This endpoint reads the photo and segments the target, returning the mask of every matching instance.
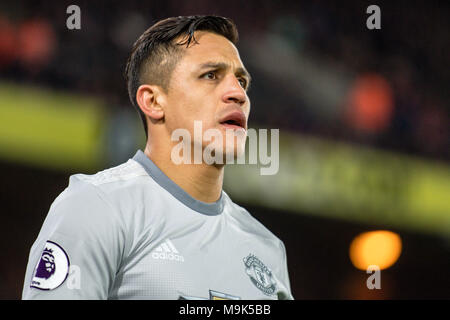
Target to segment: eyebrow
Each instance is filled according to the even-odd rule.
[[[202,64],[201,64],[199,68],[200,70],[207,69],[218,69],[225,70],[230,68],[230,65],[226,63],[222,62],[207,62]],[[238,67],[235,74],[241,76],[245,76],[247,79],[247,90],[250,86],[250,85],[252,78],[250,74],[246,69],[242,67]]]

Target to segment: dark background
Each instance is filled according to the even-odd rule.
[[[250,122],[323,138],[353,143],[448,164],[450,154],[448,129],[449,93],[449,3],[445,1],[415,1],[377,2],[382,11],[382,30],[369,31],[365,26],[367,2],[355,1],[241,1],[98,1],[92,2],[8,1],[0,3],[0,79],[26,85],[33,85],[97,96],[106,101],[110,113],[132,112],[122,74],[130,47],[140,33],[159,19],[174,15],[217,14],[232,18],[237,24],[241,37],[241,57],[254,79],[249,95],[253,106]],[[367,274],[354,268],[348,257],[348,247],[353,238],[365,230],[384,229],[384,225],[354,223],[337,219],[313,217],[304,212],[288,213],[241,202],[245,207],[286,244],[292,291],[295,299],[409,299],[450,298],[450,238],[438,234],[414,232],[405,228],[391,229],[402,236],[403,250],[397,263],[381,273],[382,290],[368,290],[366,284]],[[349,121],[344,108],[321,111],[311,108],[311,102],[300,99],[293,94],[288,82],[261,70],[244,42],[269,33],[282,34],[298,52],[313,57],[320,62],[350,71],[354,79],[369,73],[376,73],[388,82],[392,91],[393,106],[380,123],[360,123]],[[0,158],[1,248],[0,299],[20,299],[29,250],[38,233],[52,201],[67,186],[69,175],[76,173],[75,169],[54,169],[22,164]],[[76,3],[82,11],[82,30],[69,32],[66,27],[66,7]],[[124,151],[120,157],[109,159],[104,165],[115,165],[134,154],[134,146],[131,142],[132,150]],[[26,45],[16,47],[8,44],[17,40],[31,45],[28,53]],[[45,47],[40,50],[33,50],[33,40]],[[30,30],[39,30],[29,39]],[[91,168],[90,174],[102,168]],[[277,69],[277,62],[270,67]]]

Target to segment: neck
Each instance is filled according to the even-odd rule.
[[[158,146],[147,142],[147,144],[144,152],[158,167],[165,174],[175,183],[191,196],[195,199],[203,202],[210,203],[217,201],[220,197],[222,189],[223,182],[224,166],[207,165],[206,163],[198,164],[175,164],[171,159],[171,150],[167,150],[168,148]]]

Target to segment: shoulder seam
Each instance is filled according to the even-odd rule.
[[[130,160],[116,167],[104,170],[97,173],[91,176],[75,175],[79,180],[91,184],[89,185],[98,186],[105,184],[112,183],[122,180],[126,180],[141,176],[145,176],[146,174],[145,170],[135,161],[131,158]],[[140,171],[133,171],[123,174],[122,172],[130,168],[130,165],[132,165],[131,169],[137,168]]]

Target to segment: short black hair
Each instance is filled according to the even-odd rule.
[[[160,86],[167,92],[171,74],[182,55],[182,52],[178,46],[183,45],[189,46],[191,42],[196,42],[194,35],[194,31],[206,31],[223,36],[236,45],[238,41],[238,32],[235,24],[231,19],[219,16],[211,15],[195,15],[193,16],[184,16],[172,17],[159,21],[145,31],[137,40],[133,46],[127,62],[124,75],[127,83],[128,93],[132,104],[138,111],[143,122],[146,135],[148,136],[146,117],[139,107],[136,100],[136,94],[140,85],[144,83],[155,84]],[[179,42],[174,43],[174,39],[177,39],[184,36]]]

